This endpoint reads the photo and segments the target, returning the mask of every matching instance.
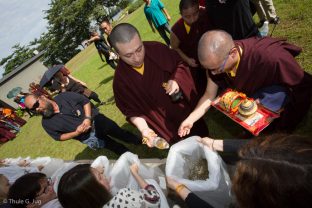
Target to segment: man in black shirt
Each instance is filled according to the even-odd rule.
[[[114,69],[115,69],[117,65],[112,55],[114,55],[110,47],[107,43],[103,36],[100,36],[97,32],[93,31],[91,32],[90,33],[90,39],[86,42],[89,44],[93,42],[94,42],[96,48],[102,61],[104,62],[104,60],[102,57],[103,54],[105,58],[107,63]]]
[[[111,136],[122,140],[136,144],[140,144],[142,142],[136,136],[122,129],[113,121],[98,112],[98,109],[92,108],[89,100],[85,97],[79,94],[72,92],[65,92],[58,95],[52,101],[44,96],[38,96],[31,94],[25,97],[25,104],[28,109],[37,111],[39,113],[43,115],[42,125],[46,132],[54,139],[58,141],[64,141],[72,138],[86,144],[93,149],[106,147],[120,155],[129,150],[123,145],[111,139]]]
[[[250,5],[249,0],[206,0],[206,9],[209,19],[212,23],[216,29],[223,30],[227,32],[232,36],[234,40],[244,39],[258,35],[258,29],[255,23],[254,23],[250,9]]]

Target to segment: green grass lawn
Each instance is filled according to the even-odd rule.
[[[41,117],[32,117],[22,129],[15,139],[4,144],[0,147],[0,158],[15,157],[21,156],[23,157],[30,156],[32,157],[45,156],[60,158],[67,160],[84,159],[93,159],[99,155],[104,155],[112,159],[117,158],[117,155],[105,149],[95,151],[88,148],[84,145],[74,140],[62,142],[56,142],[46,134],[41,125]],[[114,72],[107,64],[101,61],[94,46],[92,45],[80,53],[66,64],[72,70],[74,76],[84,81],[88,84],[89,88],[97,92],[102,100],[107,101],[111,101],[110,104],[100,107],[100,111],[124,128],[132,131],[138,134],[137,130],[127,123],[124,117],[115,105],[112,90],[112,83]],[[311,27],[312,23],[312,5],[310,0],[275,0],[274,3],[278,14],[281,18],[281,22],[275,29],[273,36],[278,37],[286,37],[289,41],[303,47],[303,52],[297,59],[304,69],[312,74],[312,31]],[[211,136],[215,138],[232,138],[240,132],[242,128],[220,113],[211,109],[205,117],[210,129]],[[156,33],[152,32],[145,18],[142,7],[122,20],[122,22],[129,22],[136,26],[140,32],[143,40],[153,40],[162,41],[161,37]],[[165,158],[168,152],[154,149],[150,149],[141,144],[137,146],[126,144],[131,150],[142,158]],[[306,119],[302,122],[295,133],[312,136],[312,113],[311,109]],[[171,26],[179,17],[178,6],[178,1],[163,0],[164,3],[172,18]]]

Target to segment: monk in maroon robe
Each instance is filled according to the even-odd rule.
[[[113,87],[116,105],[132,124],[136,126],[142,134],[142,136],[148,139],[148,145],[151,146],[155,137],[155,133],[162,137],[171,143],[182,139],[177,135],[179,124],[183,121],[196,105],[194,101],[197,95],[192,77],[188,68],[182,61],[178,54],[173,50],[162,44],[157,42],[142,42],[138,32],[131,24],[122,23],[114,28],[109,37],[109,42],[115,49],[119,55],[120,60],[115,73]],[[196,124],[191,134],[202,136],[208,135],[208,130],[203,120],[199,120]],[[182,91],[182,95],[177,100],[173,97]]]
[[[171,47],[177,51],[181,57],[190,67],[193,79],[194,79],[196,88],[200,97],[198,99],[202,96],[205,91],[207,83],[206,74],[205,70],[200,66],[197,55],[198,41],[199,43],[200,38],[204,33],[213,28],[209,21],[205,8],[199,6],[198,1],[190,0],[181,0],[179,5],[180,13],[182,17],[173,25],[172,30],[170,37],[170,43]]]
[[[208,71],[208,79],[207,90],[195,109],[185,121],[181,124],[179,132],[182,137],[188,132],[191,127],[192,123],[202,116],[209,108],[212,100],[216,97],[217,92],[220,87],[229,87],[241,92],[245,93],[250,97],[262,90],[270,87],[287,89],[284,91],[287,95],[287,102],[282,106],[284,110],[274,124],[275,130],[292,131],[308,112],[310,105],[312,93],[312,76],[304,71],[296,61],[294,57],[298,55],[302,50],[298,47],[282,40],[274,39],[269,37],[263,38],[253,38],[237,41],[233,41],[231,36],[227,33],[223,31],[211,31],[204,34],[199,43],[199,59],[201,63]],[[275,100],[274,96],[270,99]]]

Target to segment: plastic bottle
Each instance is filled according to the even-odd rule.
[[[159,149],[168,149],[169,147],[169,146],[168,142],[164,139],[160,137],[156,137],[153,141],[153,146]]]
[[[269,32],[269,23],[270,22],[266,21],[262,24],[264,25],[260,28],[259,29],[260,36],[263,37],[267,36]]]

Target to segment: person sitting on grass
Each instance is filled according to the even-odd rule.
[[[122,144],[115,141],[110,137],[113,137],[136,144],[141,143],[140,139],[131,133],[120,128],[116,123],[99,112],[97,108],[92,108],[89,100],[84,96],[80,94],[72,92],[66,92],[58,94],[52,101],[44,96],[38,96],[31,94],[25,97],[25,104],[28,109],[35,111],[42,115],[42,125],[44,129],[51,137],[57,141],[65,141],[73,138],[87,145],[93,149],[106,147],[120,155],[129,150]]]
[[[51,68],[58,67],[62,68],[57,72],[54,75],[51,81],[51,86],[49,86],[50,91],[55,91],[59,93],[68,91],[70,92],[74,92],[85,95],[89,100],[94,100],[98,105],[102,105],[106,102],[102,102],[99,97],[97,93],[89,89],[85,83],[69,74],[69,70],[63,65],[56,65]]]
[[[112,196],[110,192],[109,180],[101,173],[97,169],[91,168],[89,164],[82,164],[75,167],[64,174],[60,180],[57,193],[60,202],[64,208],[114,208],[118,207],[123,208],[127,207],[130,208],[144,207],[149,208],[155,207],[155,208],[160,206],[160,199],[159,194],[153,185],[147,184],[143,178],[139,174],[138,164],[132,164],[130,168],[132,174],[142,189],[138,191],[128,188],[121,189],[115,196]]]

